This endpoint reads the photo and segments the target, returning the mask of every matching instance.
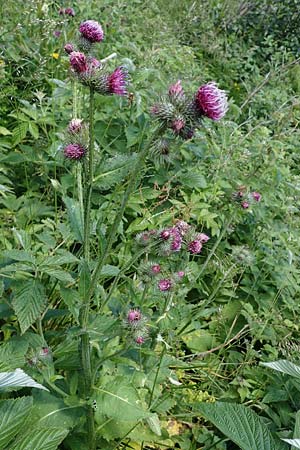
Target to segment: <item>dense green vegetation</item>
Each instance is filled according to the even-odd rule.
[[[0,199],[1,233],[0,372],[24,371],[32,380],[10,390],[1,382],[0,420],[0,448],[13,450],[92,450],[87,437],[86,416],[94,416],[98,449],[120,449],[249,450],[290,449],[287,439],[295,438],[293,449],[300,448],[299,284],[300,226],[299,123],[300,119],[299,16],[297,1],[186,0],[78,1],[73,5],[41,0],[9,0],[1,5],[0,44]],[[128,97],[95,95],[95,155],[88,252],[86,248],[79,184],[87,181],[86,166],[63,157],[67,125],[75,115],[89,122],[89,90],[70,76],[68,55],[64,51],[65,42],[74,42],[80,22],[94,18],[103,26],[105,38],[95,51],[99,60],[115,52],[118,56],[107,63],[111,71],[117,66],[127,67],[130,78]],[[144,167],[136,163],[157,125],[149,110],[178,79],[187,92],[196,92],[199,86],[213,80],[228,93],[229,111],[219,123],[205,118],[192,138],[184,141],[169,133],[171,147],[163,151],[152,149]],[[198,255],[181,252],[171,256],[138,246],[140,233],[171,228],[180,219],[210,238]],[[170,295],[161,292],[147,273],[151,261],[164,267],[165,273],[185,272]],[[129,309],[138,308],[145,318],[145,340],[140,346],[132,339],[126,318]],[[91,354],[93,390],[87,393],[81,351],[84,347],[82,335],[87,336]],[[82,303],[91,285],[91,277],[101,257],[103,262],[88,309],[88,327],[82,327]],[[137,179],[109,246],[109,234],[125,193],[133,178]],[[253,192],[261,193],[261,200],[242,208],[237,194],[248,200]],[[74,6],[75,16],[59,13],[59,9]],[[47,388],[49,392],[31,388],[33,380]]]

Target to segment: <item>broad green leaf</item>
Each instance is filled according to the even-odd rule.
[[[119,274],[120,270],[117,266],[113,266],[108,264],[106,265],[104,265],[101,271],[101,276],[108,276],[106,277],[113,276],[117,276]]]
[[[48,267],[44,266],[40,268],[42,272],[51,276],[55,278],[64,283],[68,283],[73,284],[75,281],[71,275],[66,271],[59,269],[57,269],[53,267]]]
[[[6,128],[2,126],[0,126],[0,134],[5,136],[7,135],[11,135],[12,133]]]
[[[297,365],[288,361],[289,360],[277,360],[279,361],[269,362],[263,362],[259,364],[261,365],[270,368],[283,373],[286,374],[293,376],[293,377],[300,378],[300,366]]]
[[[12,133],[12,137],[13,143],[14,146],[20,143],[25,137],[27,133],[28,129],[28,122],[22,122],[24,123],[20,123],[17,127],[13,129]]]
[[[38,139],[39,135],[39,130],[37,125],[33,122],[29,122],[29,127],[28,129],[30,133],[34,139]]]
[[[63,199],[67,209],[70,226],[72,230],[76,240],[80,242],[83,242],[83,217],[81,213],[79,202],[76,201],[66,196]]]
[[[48,389],[37,382],[29,376],[21,369],[17,368],[14,372],[4,372],[0,373],[0,391],[12,390],[16,390],[17,388],[28,387],[32,387],[48,391]]]
[[[14,438],[25,421],[32,407],[32,397],[23,397],[21,398],[5,400],[0,401],[0,448],[4,449],[9,442]]]
[[[258,415],[248,407],[238,404],[223,402],[217,402],[213,403],[201,403],[197,405],[197,409],[204,417],[215,425],[226,436],[239,446],[243,450],[285,450],[287,447],[281,441],[271,434],[268,428]]]
[[[285,442],[292,445],[292,449],[290,450],[296,449],[300,449],[300,439],[281,439]]]
[[[115,381],[103,387],[96,388],[97,393],[96,400],[99,406],[95,414],[95,419],[99,418],[104,415],[115,420],[126,421],[136,421],[147,418],[152,416],[152,414],[144,408],[138,394],[137,390],[128,382],[124,381],[120,378],[116,378]]]
[[[35,263],[35,259],[32,254],[23,250],[17,250],[11,249],[13,250],[8,250],[3,252],[2,255],[13,260],[17,261],[28,262],[33,264]]]
[[[152,416],[147,418],[146,420],[150,428],[156,435],[161,436],[161,428],[159,418],[157,414],[153,414]]]
[[[24,339],[20,338],[14,338],[7,342],[0,344],[0,371],[5,372],[13,370],[19,367],[24,365],[25,361],[25,355],[27,351],[28,347],[28,343]]]
[[[52,256],[50,256],[42,260],[41,265],[42,266],[59,266],[61,265],[74,263],[79,261],[77,257],[71,253],[67,251],[64,251],[59,253]]]
[[[69,310],[74,317],[77,322],[79,318],[80,300],[79,292],[73,289],[68,289],[61,287],[60,290],[61,295],[64,302],[67,306]]]
[[[125,178],[132,168],[134,163],[136,159],[136,154],[130,155],[119,154],[107,159],[101,167],[101,173],[95,177],[94,181],[97,187],[97,188],[105,190],[108,189],[116,184],[121,182]]]
[[[300,443],[300,438],[299,440],[300,434],[300,411],[298,410],[296,414],[296,419],[295,423],[293,436],[294,440],[299,441],[299,445]],[[291,450],[295,450],[296,448],[300,448],[300,447],[296,447],[298,446],[294,444],[293,445],[291,449]]]
[[[20,284],[14,293],[14,298],[12,303],[18,319],[19,323],[20,323],[21,333],[24,333],[40,315],[43,311],[46,305],[47,299],[44,287],[39,281],[34,279],[35,280],[26,281]]]
[[[39,428],[29,427],[28,431],[18,438],[12,445],[9,450],[56,450],[61,442],[62,442],[69,432],[69,430],[62,428]]]

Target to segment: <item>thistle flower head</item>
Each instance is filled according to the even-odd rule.
[[[79,160],[83,158],[85,156],[86,152],[86,148],[79,144],[76,143],[72,144],[73,143],[69,144],[64,148],[64,156],[69,159],[75,160]]]
[[[64,12],[65,14],[70,16],[73,17],[75,16],[75,12],[74,9],[69,7],[70,8],[66,8]]]
[[[210,238],[209,236],[204,233],[198,233],[197,235],[197,239],[200,240],[201,243],[206,243]]]
[[[188,243],[188,251],[192,254],[197,254],[201,252],[202,248],[202,244],[200,240],[196,239]]]
[[[64,47],[64,49],[67,54],[72,54],[70,53],[74,52],[74,48],[73,44],[69,43],[67,43]]]
[[[125,68],[121,67],[118,67],[108,77],[108,89],[109,93],[114,94],[120,95],[122,96],[127,94],[127,90],[126,90],[128,74]]]
[[[175,251],[176,252],[180,250],[181,248],[182,242],[182,238],[178,230],[175,227],[171,229],[172,240],[170,248],[171,251]]]
[[[81,119],[75,119],[77,118],[70,120],[68,127],[68,132],[73,135],[76,134],[78,134],[82,129],[83,123],[82,125],[83,120]]]
[[[248,201],[245,201],[241,202],[241,207],[244,209],[248,209],[249,207],[249,202]]]
[[[261,200],[261,194],[258,192],[252,192],[251,195],[254,200],[258,202]]]
[[[54,30],[53,35],[54,37],[59,38],[61,35],[61,31],[59,30]]]
[[[182,117],[178,117],[174,119],[171,124],[171,127],[175,134],[179,134],[184,128],[186,123],[184,118]]]
[[[228,107],[227,95],[223,90],[219,89],[215,82],[209,82],[198,89],[195,100],[196,106],[200,112],[202,114],[206,116],[215,121],[220,120],[226,114]]]
[[[137,234],[136,236],[136,240],[139,245],[146,246],[150,245],[156,238],[157,236],[157,231],[155,230],[151,230],[149,231],[145,231]]]
[[[168,240],[170,238],[171,234],[171,229],[165,229],[161,231],[159,235],[161,239],[166,240]]]
[[[181,80],[178,80],[176,83],[172,84],[169,88],[168,93],[171,99],[176,99],[183,98],[184,96],[184,92],[183,88],[181,84]]]
[[[141,345],[145,342],[145,338],[142,336],[137,336],[135,339],[136,344]]]
[[[161,292],[165,292],[170,290],[172,287],[172,280],[170,279],[160,279],[158,283],[158,288]]]
[[[104,34],[101,26],[97,21],[93,20],[88,20],[80,24],[79,30],[82,36],[86,39],[92,43],[99,42],[103,41]]]
[[[141,320],[142,316],[140,311],[136,309],[130,309],[127,315],[127,320],[129,324],[137,322]]]
[[[79,74],[86,72],[88,70],[88,66],[87,59],[84,53],[80,52],[73,51],[70,55],[70,63],[74,71]]]
[[[189,231],[190,227],[190,225],[186,222],[182,220],[180,220],[176,222],[175,227],[179,232],[181,236],[183,236]]]
[[[177,275],[179,278],[183,278],[185,274],[185,272],[183,271],[179,271],[178,270]]]
[[[151,265],[150,269],[152,273],[152,274],[156,275],[161,272],[161,266],[158,264],[154,264],[152,265]]]

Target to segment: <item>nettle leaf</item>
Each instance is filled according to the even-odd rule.
[[[235,443],[243,450],[286,450],[287,448],[280,440],[273,436],[267,426],[257,414],[249,408],[242,405],[224,402],[217,402],[213,403],[201,403],[197,405],[197,409],[205,418],[211,422],[223,433]]]
[[[64,283],[68,283],[73,284],[75,280],[73,278],[70,273],[67,272],[63,270],[54,268],[52,267],[44,267],[44,265],[41,269],[42,272],[55,278]]]
[[[113,276],[117,276],[119,274],[120,270],[117,266],[115,266],[107,264],[108,265],[104,265],[101,271],[100,275],[102,276],[106,276],[108,277]]]
[[[193,189],[196,188],[204,189],[207,188],[207,183],[204,176],[201,174],[196,172],[190,171],[188,173],[182,174],[178,177],[179,180],[183,185]]]
[[[14,298],[12,304],[18,319],[20,326],[22,335],[40,315],[43,311],[46,305],[47,301],[46,293],[44,287],[38,280],[34,279],[19,284],[19,286],[14,293]]]
[[[126,155],[120,154],[106,160],[104,164],[101,168],[101,173],[95,177],[94,181],[97,188],[105,190],[122,181],[131,170],[136,159],[136,154],[130,155]]]
[[[300,449],[300,439],[281,439],[285,442],[292,445],[293,447],[291,448],[296,449]]]
[[[28,129],[28,122],[25,122],[21,123],[16,127],[13,129],[12,134],[12,138],[13,144],[14,146],[20,143],[26,136]]]
[[[30,253],[26,251],[22,250],[18,250],[12,249],[13,250],[8,250],[3,252],[2,255],[10,259],[17,261],[28,262],[32,264],[35,264],[35,260],[34,256]]]
[[[28,343],[20,338],[16,338],[15,340],[11,340],[2,344],[0,347],[0,371],[4,372],[7,371],[13,370],[19,367],[24,365],[25,361],[25,355],[27,351],[28,347]]]
[[[79,317],[79,310],[81,305],[81,301],[79,293],[76,290],[72,289],[68,289],[61,287],[60,288],[60,292],[63,300],[66,305],[67,305],[68,309],[74,317],[75,319],[78,323]]]
[[[269,362],[261,362],[260,365],[270,368],[283,373],[286,374],[290,375],[297,378],[300,378],[300,366],[297,365],[288,361],[289,360],[277,360],[279,361]]]
[[[9,442],[14,438],[24,423],[29,414],[32,407],[33,401],[32,397],[21,397],[23,398],[12,399],[0,401],[0,448],[4,449]]]
[[[48,389],[37,382],[29,376],[21,369],[17,368],[14,372],[6,372],[0,373],[0,391],[15,390],[19,388],[26,387],[32,387],[48,391]]]
[[[126,421],[131,421],[129,422],[137,421],[148,418],[154,415],[144,408],[137,391],[134,386],[120,378],[116,378],[113,382],[109,383],[102,388],[96,388],[97,392],[96,400],[99,407],[95,413],[95,417],[96,421],[100,419],[100,423],[103,416],[104,415],[115,420]]]
[[[65,438],[69,432],[69,430],[62,428],[35,428],[30,427],[28,431],[22,434],[12,445],[9,450],[56,450],[59,445]]]
[[[63,251],[51,256],[50,256],[46,258],[41,261],[41,266],[58,266],[66,264],[70,264],[75,263],[79,261],[77,257],[71,253],[67,251]]]

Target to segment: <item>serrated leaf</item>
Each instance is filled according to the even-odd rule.
[[[64,302],[67,306],[69,310],[74,317],[77,322],[79,318],[80,300],[79,292],[73,289],[66,289],[62,287],[61,286],[60,291],[61,295]]]
[[[300,439],[281,439],[285,442],[292,445],[293,447],[291,448],[300,449]]]
[[[87,292],[89,291],[91,282],[91,272],[89,267],[86,261],[82,260],[80,263],[79,274],[80,272],[79,285],[79,294],[82,299],[85,298]]]
[[[161,436],[161,428],[159,418],[157,414],[153,414],[152,416],[146,419],[147,422],[150,428],[156,435]]]
[[[21,436],[12,446],[9,450],[56,450],[61,442],[62,442],[67,435],[69,431],[63,428],[31,428]]]
[[[288,361],[289,360],[277,360],[279,361],[269,362],[261,362],[260,365],[270,368],[283,373],[286,374],[290,375],[297,378],[300,378],[300,366],[297,365]]]
[[[0,447],[1,449],[5,448],[8,443],[14,438],[25,421],[32,407],[33,400],[32,397],[24,397],[22,398],[12,399],[0,401]]]
[[[74,283],[75,281],[71,275],[67,272],[63,270],[54,268],[52,267],[46,267],[45,266],[41,267],[41,269],[42,272],[51,276],[65,283]]]
[[[198,404],[196,409],[208,420],[214,424],[221,432],[239,446],[243,450],[285,450],[288,448],[281,441],[272,435],[267,426],[256,413],[249,408],[242,405],[224,402],[217,402],[213,403],[202,403]]]
[[[48,391],[48,389],[37,382],[29,376],[21,369],[17,368],[14,372],[6,372],[0,373],[0,391],[15,390],[15,388],[26,387],[33,387],[44,390]]]
[[[13,249],[8,251],[8,250],[3,252],[2,255],[6,257],[16,261],[29,262],[33,264],[35,263],[35,259],[33,255],[26,251],[22,250],[15,250]]]
[[[39,130],[37,125],[33,122],[29,122],[29,126],[28,129],[30,133],[34,139],[38,139],[39,137]]]
[[[21,366],[26,362],[24,357],[27,351],[28,347],[28,343],[21,338],[16,338],[4,343],[0,347],[0,371],[4,372],[8,371],[13,370]]]
[[[8,129],[2,126],[0,126],[0,134],[5,136],[10,135],[12,134]]]
[[[70,226],[76,240],[82,243],[83,241],[83,221],[81,212],[79,202],[75,201],[75,200],[65,196],[63,199],[67,209]]]
[[[97,412],[98,410],[98,418],[104,415],[115,420],[126,421],[130,422],[148,418],[152,416],[151,413],[143,408],[142,404],[137,391],[131,384],[119,378],[113,382],[106,386],[96,389],[98,393],[96,400],[99,407],[95,413],[95,418],[97,422]]]
[[[28,129],[28,122],[23,122],[18,125],[18,126],[14,128],[12,132],[12,136],[13,144],[14,146],[20,143],[26,136]]]
[[[207,183],[204,176],[203,175],[196,172],[188,171],[190,172],[180,175],[179,180],[183,185],[192,188],[199,188],[204,189],[207,187]]]
[[[47,303],[47,299],[44,287],[39,281],[35,279],[21,283],[14,293],[14,298],[12,304],[18,319],[20,326],[22,335],[40,315],[43,311]]]
[[[52,266],[52,265],[56,266],[61,265],[74,263],[79,261],[77,257],[71,253],[67,251],[65,251],[58,254],[51,256],[48,257],[42,260],[41,265],[42,266]]]
[[[104,265],[101,271],[101,276],[117,276],[119,274],[120,270],[117,266],[113,266],[108,264],[106,265]]]
[[[106,160],[104,164],[101,168],[101,173],[95,177],[94,181],[97,188],[105,190],[108,189],[116,184],[121,182],[131,170],[135,160],[136,160],[136,154],[130,155],[126,155],[120,154]]]

